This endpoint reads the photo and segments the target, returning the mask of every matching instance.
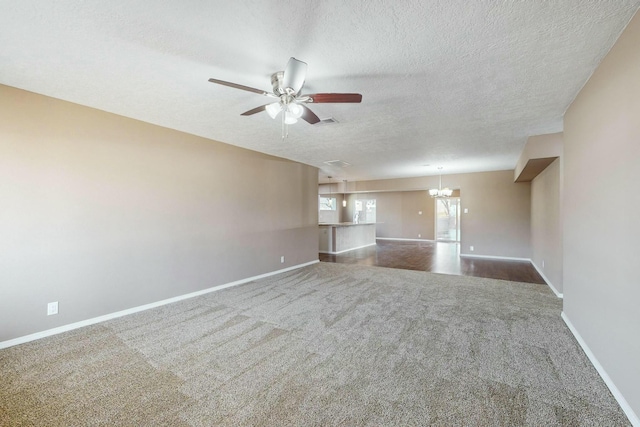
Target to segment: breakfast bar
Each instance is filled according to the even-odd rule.
[[[323,223],[319,224],[319,252],[329,254],[338,254],[352,250],[374,245],[376,244],[376,223],[358,223],[346,222],[344,223]]]

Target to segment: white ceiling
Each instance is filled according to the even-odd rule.
[[[147,0],[68,0],[64,1],[0,0],[0,83],[47,95],[212,139],[317,166],[323,183],[329,173],[337,180],[361,180],[438,174],[438,165],[447,173],[513,169],[527,136],[561,131],[563,113],[640,5],[640,0],[442,0],[420,1],[374,0],[351,1]],[[317,104],[310,107],[322,119],[333,116],[340,124],[312,126],[302,121],[290,127],[288,139],[282,141],[280,120],[272,120],[265,112],[245,118],[239,114],[269,101],[259,95],[207,82],[212,77],[270,91],[270,74],[283,69],[291,55],[309,64],[304,92],[361,92],[362,104]],[[331,169],[322,162],[338,159],[350,163],[351,167]]]

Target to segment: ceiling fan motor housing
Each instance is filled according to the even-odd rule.
[[[273,89],[273,93],[277,95],[282,95],[286,94],[285,88],[283,86],[284,71],[279,71],[271,75],[271,82]]]

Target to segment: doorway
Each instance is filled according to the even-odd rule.
[[[460,242],[460,197],[452,197],[450,198],[441,198],[435,199],[436,203],[436,240],[441,241]]]

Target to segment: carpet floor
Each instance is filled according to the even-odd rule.
[[[0,425],[68,426],[115,425],[146,426],[521,426],[626,426],[630,423],[561,319],[561,301],[544,285],[363,266],[322,263],[10,348],[0,351]]]

